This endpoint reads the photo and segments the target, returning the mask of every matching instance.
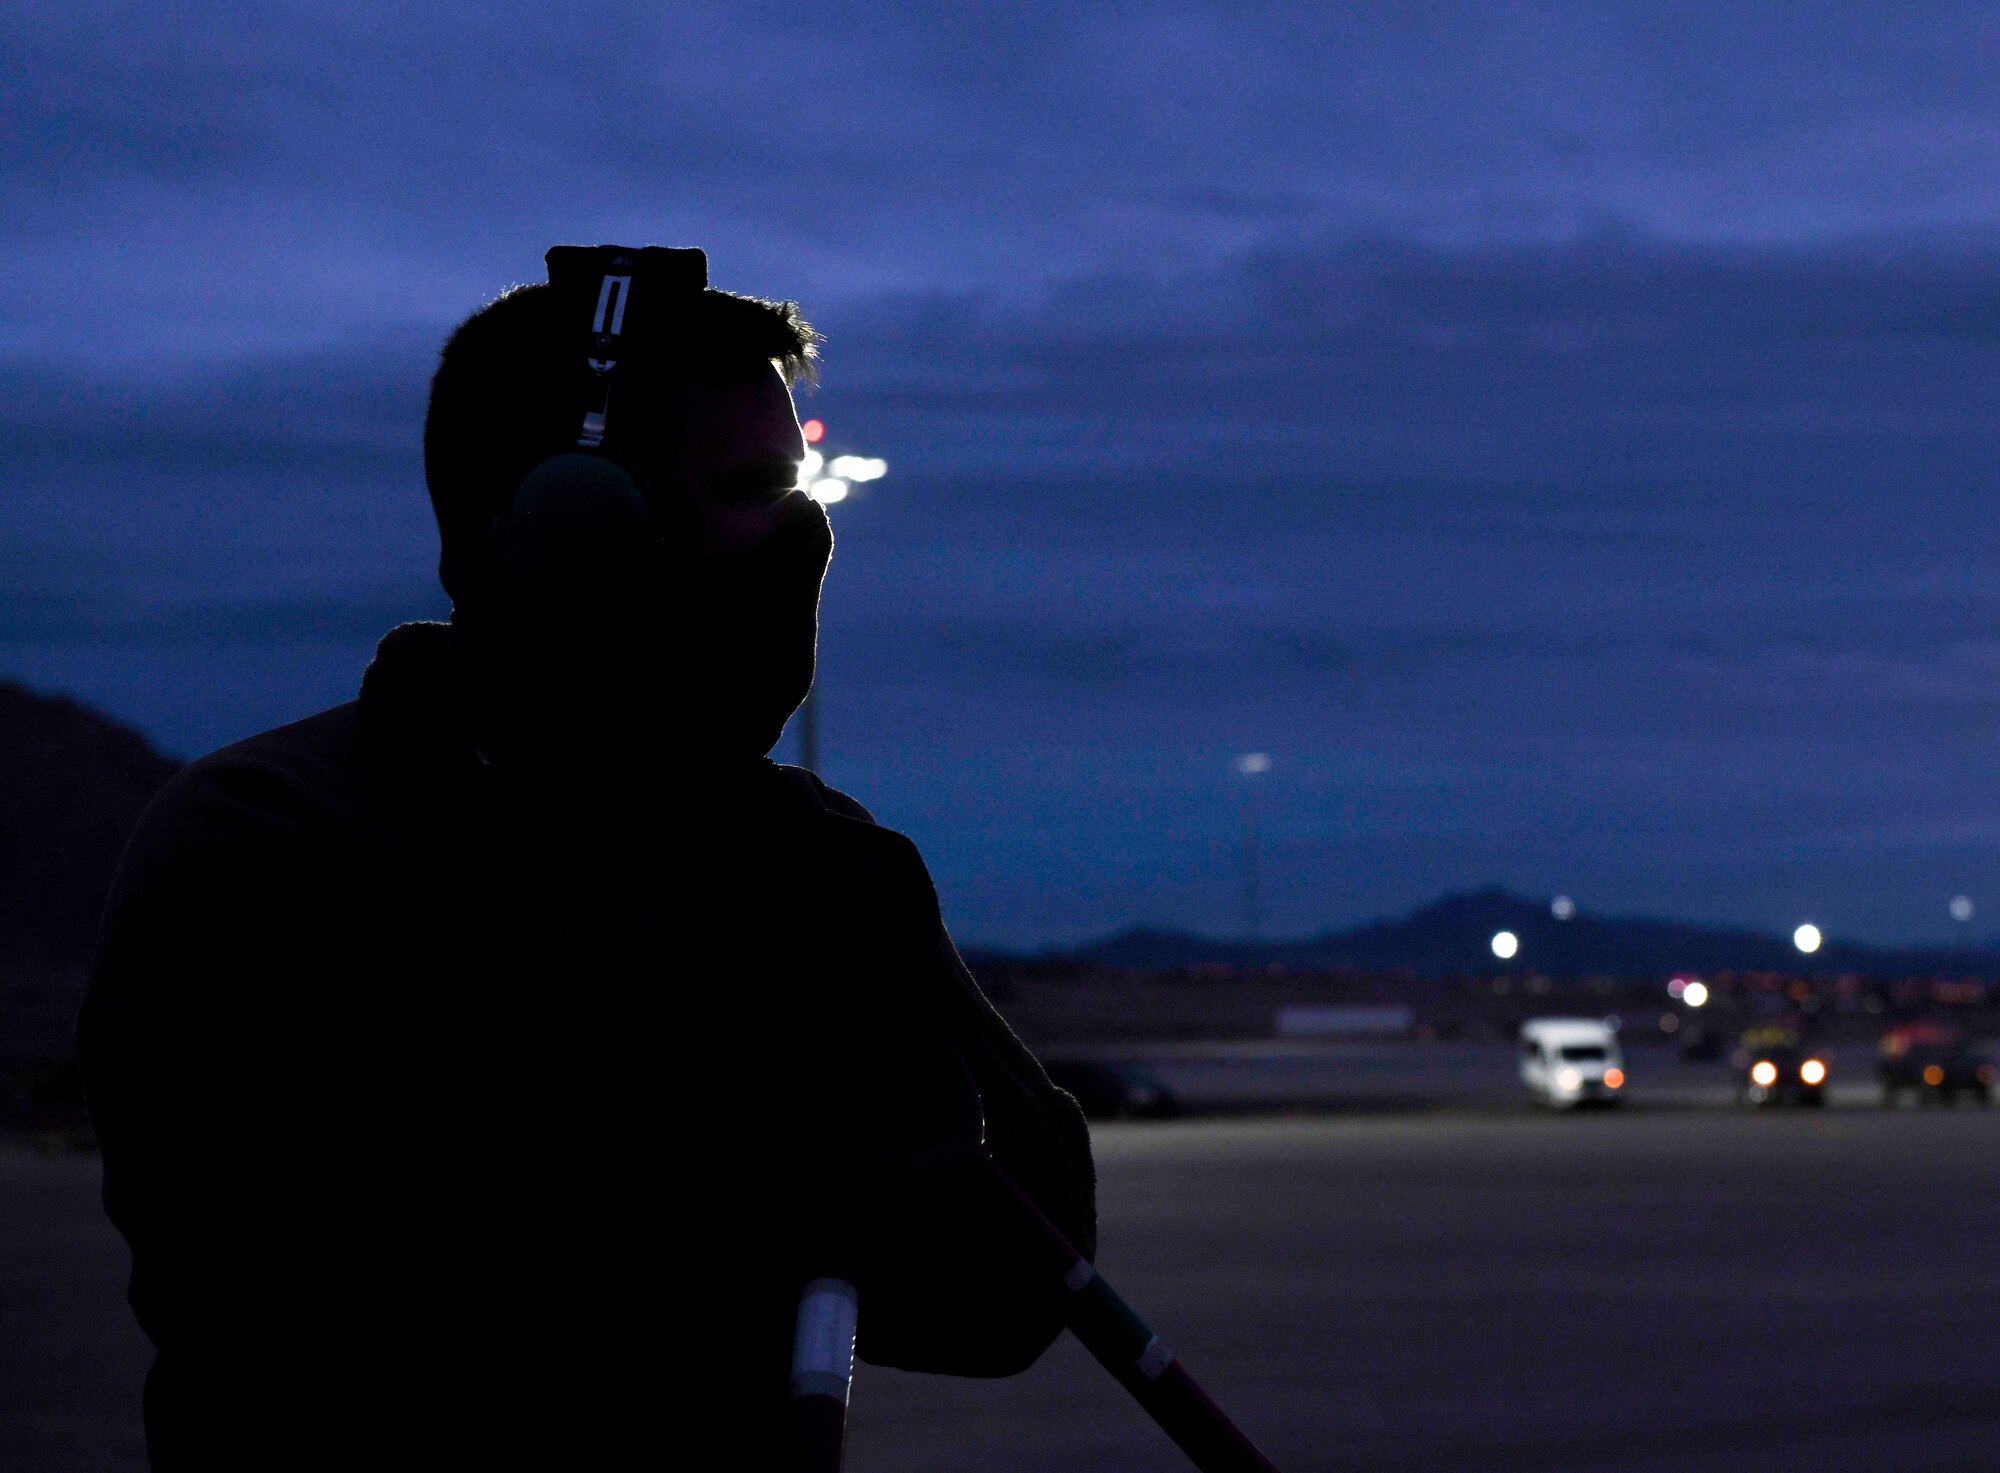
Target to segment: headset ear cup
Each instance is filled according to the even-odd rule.
[[[518,599],[567,604],[599,602],[632,574],[654,529],[650,497],[636,476],[609,454],[574,451],[544,461],[524,476],[495,530],[499,574],[508,591]]]

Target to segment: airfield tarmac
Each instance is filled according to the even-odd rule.
[[[1995,1240],[2000,1121],[1991,1111],[1833,1109],[1779,1114],[1677,1109],[1584,1115],[1442,1113],[1113,1125],[1096,1134],[1103,1193],[1100,1268],[1285,1470],[1688,1473],[1881,1473],[1964,1473],[2000,1469],[2000,1247]],[[983,1384],[862,1369],[853,1402],[853,1466],[874,1470],[1168,1470],[1185,1465],[1102,1370],[1067,1339],[1023,1377]]]
[[[1100,1125],[1102,1270],[1287,1473],[1303,1470],[1619,1470],[1623,1473],[1880,1473],[1969,1473],[2000,1469],[2000,1247],[1995,1241],[2000,1109],[1880,1110],[1852,1098],[1818,1111],[1749,1114],[1688,1100],[1582,1115],[1547,1115],[1498,1098],[1479,1103]],[[142,1469],[136,1406],[147,1349],[122,1308],[123,1247],[97,1214],[95,1161],[85,1156],[46,1158],[0,1145],[0,1463],[13,1473]],[[1023,1377],[984,1383],[861,1368],[854,1391],[849,1469],[1112,1473],[1188,1466],[1101,1369],[1066,1338]]]

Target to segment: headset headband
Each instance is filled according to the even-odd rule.
[[[605,435],[612,376],[632,341],[657,340],[646,325],[686,304],[707,287],[706,253],[696,248],[604,246],[554,246],[545,255],[549,283],[562,299],[592,303],[585,355],[593,380],[576,445],[587,450],[601,448]],[[638,315],[632,315],[635,284],[638,290]]]

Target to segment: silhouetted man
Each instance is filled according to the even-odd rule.
[[[159,1352],[145,1392],[150,1455],[162,1470],[416,1464],[450,1467],[771,1466],[777,1459],[800,1274],[825,1220],[828,1154],[854,1095],[909,1123],[941,1107],[925,1066],[948,1037],[979,1085],[992,1150],[1087,1255],[1094,1239],[1093,1181],[1084,1122],[986,1003],[950,946],[920,857],[851,800],[766,757],[812,681],[818,593],[832,544],[824,512],[795,487],[804,448],[788,388],[810,366],[814,337],[794,307],[708,290],[699,252],[552,251],[550,284],[513,290],[466,321],[447,343],[433,383],[424,446],[452,621],[392,629],[350,703],[214,753],[186,769],[148,810],[117,878],[79,1039],[105,1156],[107,1210],[133,1246],[132,1305]],[[879,1167],[865,1172],[860,1354],[906,1368],[989,1376],[1021,1370],[1059,1331],[1062,1290],[1026,1270],[993,1213],[951,1184]]]

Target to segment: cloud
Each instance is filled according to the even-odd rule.
[[[449,323],[539,265],[552,240],[702,243],[723,286],[800,298],[830,333],[827,385],[811,407],[892,474],[845,505],[826,615],[828,749],[886,811],[988,825],[993,864],[958,872],[1018,934],[1078,926],[1031,878],[1049,853],[1130,878],[1117,903],[1142,909],[1160,837],[1233,820],[1215,777],[1245,745],[1273,748],[1303,786],[1272,806],[1273,845],[1333,847],[1312,883],[1351,898],[1372,854],[1392,860],[1366,905],[1397,910],[1439,883],[1491,879],[1496,855],[1537,854],[1642,890],[1707,866],[1741,823],[1762,857],[1897,813],[1921,829],[1981,782],[1993,718],[2000,538],[1988,513],[2000,377],[2000,122],[1990,6],[1856,4],[1797,13],[1606,4],[980,6],[912,18],[884,1],[780,5],[209,5],[187,15],[104,0],[35,3],[0,16],[0,272],[0,633],[9,666],[133,712],[182,752],[348,694],[378,626],[437,606],[417,446],[426,374]],[[1187,856],[1157,864],[1176,916],[1205,905]],[[1150,761],[1157,791],[1128,813],[1131,772]]]
[[[558,12],[513,0],[480,6],[215,3],[183,15],[112,0],[12,6],[0,26],[10,85],[0,103],[0,266],[33,289],[11,297],[1,342],[54,341],[87,360],[130,338],[138,354],[202,356],[368,330],[398,319],[440,324],[481,293],[535,272],[542,248],[558,238],[645,239],[708,244],[728,285],[845,305],[893,291],[1033,294],[1083,275],[1130,273],[1165,283],[1322,238],[1375,235],[1444,244],[1573,238],[1610,219],[1671,240],[1818,240],[1872,229],[2000,226],[2000,189],[1983,163],[2000,137],[2000,106],[1984,72],[1995,23],[1980,6],[1836,7],[1776,28],[1748,9],[1663,19],[1654,6],[1461,4],[1432,9],[1158,3],[1101,12],[1049,4],[968,8],[914,22],[886,0],[827,6],[595,3]]]
[[[1857,445],[1939,460],[1985,456],[1994,432],[1990,406],[2000,382],[2000,235],[1849,241],[1805,247],[1691,246],[1617,233],[1552,247],[1440,247],[1375,239],[1332,239],[1248,259],[1169,287],[1142,277],[1084,277],[1029,303],[950,295],[894,296],[832,312],[824,414],[934,473],[1152,472],[1178,467],[1237,480],[1418,480],[1432,484],[1689,484],[1716,476],[1766,478],[1774,455],[1803,456],[1802,474],[1855,476]],[[440,328],[399,324],[350,343],[251,351],[213,365],[125,367],[109,373],[22,355],[0,366],[0,415],[15,463],[51,456],[191,465],[347,458],[387,468],[414,446]]]
[[[1607,637],[1697,659],[1747,646],[1956,647],[1981,632],[1990,607],[1961,528],[1983,502],[2000,438],[1989,407],[2000,384],[2000,244],[1984,236],[1792,246],[1693,246],[1621,233],[1540,249],[1343,239],[1258,255],[1170,290],[1140,278],[1080,280],[1030,303],[907,294],[836,315],[827,389],[813,405],[843,437],[892,459],[892,478],[842,512],[853,537],[836,568],[863,604],[948,637],[955,616],[987,621],[967,645],[981,661],[1095,676],[1242,667],[1228,640],[1249,637],[1296,673],[1346,662],[1418,669],[1475,645],[1527,661],[1576,658]],[[153,518],[182,545],[224,559],[249,539],[311,537],[333,486],[384,509],[368,527],[326,526],[356,577],[430,556],[417,445],[436,333],[404,326],[352,345],[260,353],[221,365],[115,376],[19,359],[0,368],[0,419],[17,494],[5,520],[31,544]],[[198,526],[179,514],[194,483],[206,501]]]
[[[182,599],[153,605],[136,605],[76,590],[18,589],[0,596],[0,648],[11,647],[177,651],[223,656],[247,646],[281,648],[302,645],[371,646],[389,627],[413,617],[442,617],[442,595],[431,587],[411,586],[360,598],[331,594],[291,598]]]
[[[1600,438],[1670,430],[1706,436],[1877,433],[1984,435],[2000,337],[2000,235],[1826,243],[1807,247],[1688,246],[1615,232],[1557,246],[1433,247],[1400,241],[1336,239],[1255,255],[1220,272],[1166,287],[1136,276],[1079,280],[1028,312],[1000,313],[991,302],[933,300],[892,304],[884,315],[842,311],[832,321],[829,382],[845,397],[876,400],[902,414],[1014,413],[1076,422],[1153,422],[1188,440],[1221,423],[1252,439],[1280,429],[1369,437],[1378,423],[1411,437],[1546,434]]]
[[[6,434],[8,469],[52,462],[118,472],[325,470],[332,460],[354,475],[406,468],[419,438],[429,374],[438,343],[427,334],[398,332],[358,347],[267,352],[159,376],[122,373],[92,375],[69,364],[17,360],[0,364],[0,430]]]

